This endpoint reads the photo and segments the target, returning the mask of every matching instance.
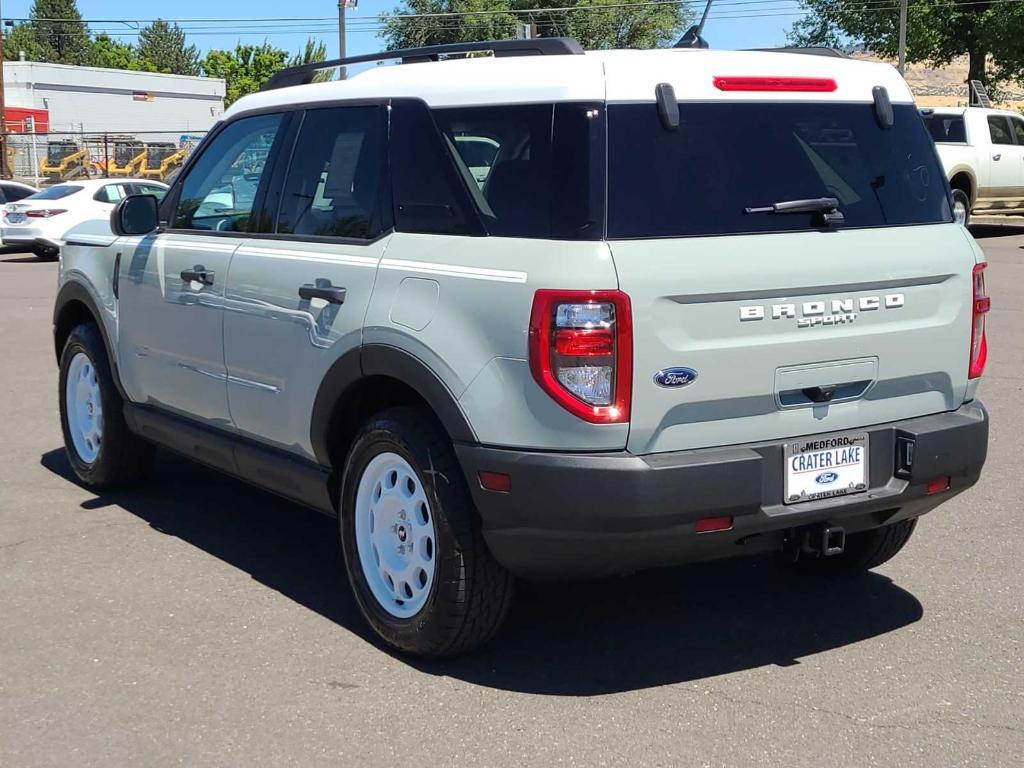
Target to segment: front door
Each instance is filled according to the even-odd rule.
[[[388,243],[389,213],[381,203],[385,168],[386,110],[379,105],[308,109],[303,116],[289,168],[277,163],[282,184],[272,183],[281,196],[276,221],[265,222],[266,233],[245,243],[234,255],[228,279],[224,331],[229,403],[232,419],[239,432],[311,458],[310,417],[319,385],[332,362],[361,344],[362,325],[374,284],[376,270]],[[270,196],[266,208],[275,207]]]
[[[119,285],[119,360],[123,383],[131,400],[165,408],[219,426],[230,426],[223,341],[223,313],[225,290],[231,257],[248,236],[250,221],[264,169],[282,120],[281,115],[263,115],[237,120],[219,132],[181,180],[167,229],[150,236],[123,241]]]

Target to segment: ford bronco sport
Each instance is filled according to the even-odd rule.
[[[676,50],[587,52],[570,40],[550,39],[447,46],[387,53],[404,63],[373,68],[342,82],[311,83],[314,67],[284,70],[262,91],[233,104],[189,160],[165,198],[129,196],[106,221],[79,226],[63,246],[54,321],[62,424],[69,460],[83,484],[103,489],[137,479],[159,445],[338,518],[350,584],[366,620],[388,644],[422,656],[466,652],[494,635],[508,609],[514,579],[581,578],[771,550],[810,575],[874,568],[904,547],[920,516],[977,482],[987,452],[987,414],[975,395],[986,357],[984,257],[952,215],[950,189],[908,87],[890,66],[795,53]]]

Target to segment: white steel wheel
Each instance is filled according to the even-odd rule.
[[[424,607],[430,595],[436,573],[437,537],[430,503],[415,470],[404,458],[394,452],[384,452],[377,455],[367,464],[359,480],[354,507],[355,540],[362,574],[371,593],[380,606],[393,617],[404,619],[412,618]]]
[[[100,387],[96,369],[91,359],[83,352],[77,352],[69,364],[64,393],[68,430],[75,450],[82,462],[88,465],[95,462],[100,452],[103,435],[103,417]]]

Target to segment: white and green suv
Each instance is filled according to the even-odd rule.
[[[571,40],[551,39],[440,47],[386,54],[402,60],[337,82],[312,83],[312,66],[283,71],[261,92],[236,102],[196,150],[162,202],[145,195],[122,200],[110,221],[82,225],[65,238],[54,321],[62,423],[70,462],[85,485],[102,489],[139,478],[156,444],[337,517],[350,583],[368,623],[391,646],[425,656],[461,653],[492,637],[507,612],[514,578],[581,578],[775,549],[793,566],[820,573],[870,568],[892,557],[910,537],[918,517],[976,482],[987,454],[987,414],[974,395],[986,358],[984,257],[966,230],[952,220],[950,189],[907,86],[890,66],[799,53],[680,50],[586,52]]]

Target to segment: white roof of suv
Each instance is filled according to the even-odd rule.
[[[277,106],[363,98],[418,97],[435,107],[491,104],[570,101],[654,102],[656,84],[671,83],[679,100],[818,101],[872,101],[872,87],[884,86],[893,103],[913,103],[913,96],[904,80],[891,65],[837,57],[770,51],[720,51],[685,49],[591,51],[581,55],[481,57],[374,67],[346,80],[295,86],[260,92],[240,100],[225,113],[225,119],[240,112]],[[736,91],[724,92],[715,86],[714,77],[775,77],[828,78],[836,81],[834,91],[800,92]]]

